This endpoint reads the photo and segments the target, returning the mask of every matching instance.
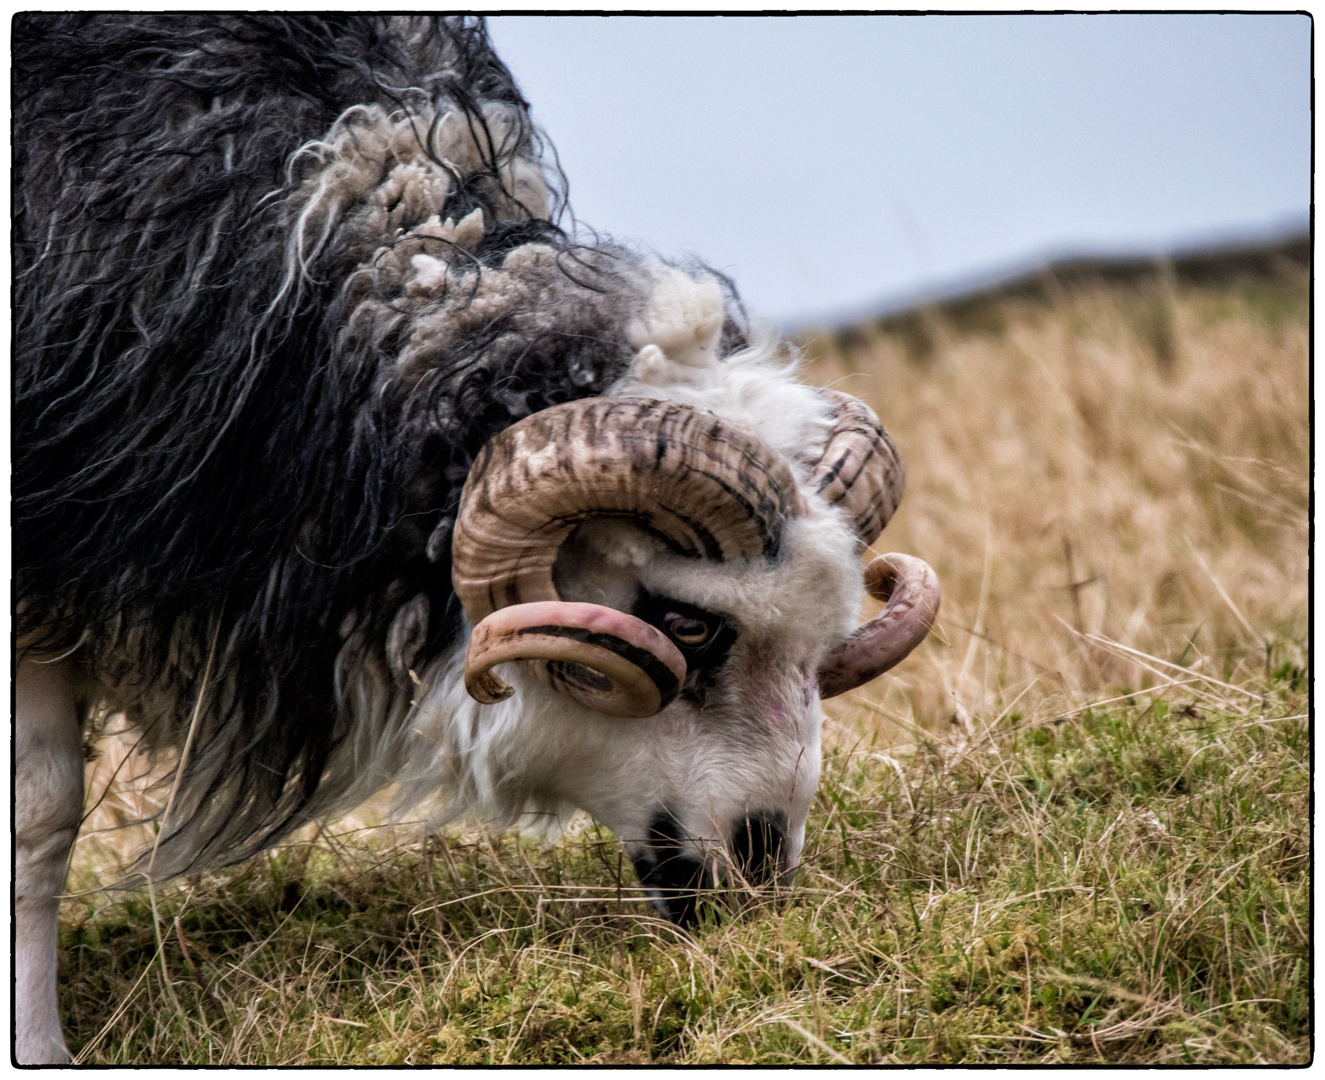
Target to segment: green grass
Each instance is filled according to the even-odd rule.
[[[838,710],[800,878],[777,895],[729,896],[724,913],[688,936],[649,917],[612,837],[587,825],[555,844],[469,833],[421,840],[407,829],[324,834],[221,874],[181,882],[158,891],[166,985],[146,893],[97,893],[67,901],[61,933],[61,1005],[72,1049],[94,1063],[326,1064],[971,1062],[1284,1063],[1310,1060],[1309,748],[1304,672],[1289,664],[1236,692],[1210,680],[1159,692],[1118,690],[1112,704],[986,717],[886,749],[852,733],[879,729],[864,699]]]

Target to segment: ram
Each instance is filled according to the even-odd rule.
[[[655,907],[678,922],[693,919],[699,889],[739,875],[754,882],[791,874],[820,768],[820,702],[893,666],[925,636],[938,608],[937,581],[922,561],[894,554],[859,565],[902,497],[903,467],[873,413],[853,398],[800,385],[788,347],[750,329],[726,279],[560,229],[565,186],[480,21],[420,17],[28,14],[14,20],[16,768],[16,1057],[25,1063],[67,1059],[56,1008],[56,910],[83,803],[83,744],[101,716],[122,711],[151,747],[177,756],[166,820],[137,870],[157,878],[237,861],[394,783],[402,806],[430,800],[437,821],[467,813],[500,824],[583,809],[618,835]],[[861,628],[854,621],[866,587],[888,606]]]

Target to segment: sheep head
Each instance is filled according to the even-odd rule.
[[[820,698],[847,691],[896,664],[924,638],[938,608],[938,586],[928,566],[904,556],[881,556],[867,571],[864,585],[890,603],[873,621],[852,630],[863,587],[856,556],[882,529],[900,501],[904,477],[895,449],[868,407],[847,395],[831,394],[832,424],[821,460],[800,483],[789,461],[754,434],[698,407],[646,398],[594,398],[548,409],[502,431],[484,448],[464,487],[453,542],[453,584],[473,626],[465,662],[465,689],[479,702],[495,704],[521,689],[530,747],[545,794],[580,807],[618,833],[659,910],[683,922],[694,916],[697,887],[727,878],[759,883],[795,868],[819,771]]]

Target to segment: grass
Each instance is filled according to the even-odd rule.
[[[184,880],[157,891],[159,950],[147,893],[99,890],[129,845],[136,795],[122,775],[106,786],[125,749],[113,740],[91,768],[95,829],[79,842],[61,925],[62,1007],[71,1046],[86,1062],[239,1064],[736,1063],[1298,1063],[1310,1060],[1310,753],[1306,656],[1308,447],[1306,280],[1291,273],[1210,288],[1083,286],[1040,305],[1009,300],[990,324],[966,328],[927,312],[928,348],[877,328],[808,340],[812,377],[870,399],[901,446],[910,473],[907,499],[880,548],[925,556],[946,590],[939,632],[894,674],[827,706],[825,770],[796,886],[776,893],[733,895],[692,935],[650,918],[612,836],[582,821],[555,845],[472,830],[427,837],[408,824],[369,828],[372,817],[338,823],[228,872]]]

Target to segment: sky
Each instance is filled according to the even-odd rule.
[[[696,256],[733,277],[751,310],[787,328],[880,312],[1069,255],[1158,253],[1306,230],[1310,201],[1310,20],[1304,15],[1100,15],[1067,16],[493,17],[491,36],[559,153],[577,218],[599,231],[670,257]]]

